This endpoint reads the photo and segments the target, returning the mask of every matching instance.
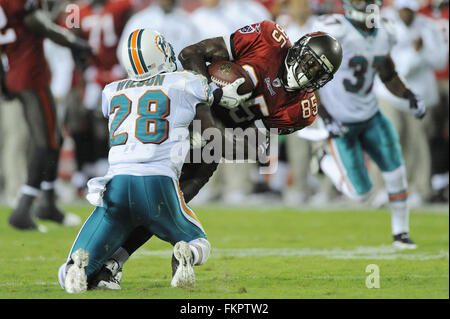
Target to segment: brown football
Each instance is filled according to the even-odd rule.
[[[236,63],[229,61],[219,61],[208,66],[208,71],[211,77],[211,79],[217,86],[222,87],[233,82],[241,77],[245,77],[245,82],[239,86],[237,92],[240,94],[245,94],[251,92],[255,88],[252,80],[246,70]]]

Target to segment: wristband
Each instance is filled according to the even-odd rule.
[[[415,95],[410,89],[406,89],[403,94],[403,98],[410,100],[414,99],[415,100],[416,100],[416,96]]]

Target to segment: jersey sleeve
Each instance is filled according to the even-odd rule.
[[[195,108],[197,104],[204,103],[212,106],[213,99],[214,99],[211,88],[209,87],[207,79],[203,76],[199,74],[195,74],[188,72],[188,76],[185,82],[185,88],[186,98],[190,104]]]
[[[258,48],[265,42],[267,35],[270,37],[275,26],[274,22],[268,20],[264,20],[264,21],[246,26],[238,30],[231,34],[229,38],[230,43],[229,47],[232,54],[232,58],[235,60],[246,56],[250,53],[256,52]]]
[[[267,128],[277,128],[281,132],[289,131],[290,132],[304,128],[312,124],[315,120],[318,113],[317,104],[317,100],[314,93],[310,93],[303,97],[299,102],[279,109],[269,117],[262,119]]]
[[[105,88],[102,92],[102,112],[104,117],[107,118],[109,117],[109,114],[110,102],[106,92],[104,91],[106,90]]]
[[[329,34],[338,40],[342,39],[346,34],[346,29],[344,24],[341,20],[341,16],[333,14],[328,14],[326,15],[322,15],[315,18],[310,31],[313,32],[321,31]]]

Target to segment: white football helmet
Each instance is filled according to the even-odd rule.
[[[139,29],[132,32],[123,44],[121,49],[122,59],[122,63],[128,74],[129,78],[136,81],[141,81],[163,72],[171,72],[176,71],[177,67],[175,54],[172,46],[169,42],[165,40],[164,36],[155,30],[147,29]]]

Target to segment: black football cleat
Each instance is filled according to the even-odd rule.
[[[17,229],[22,230],[38,230],[38,226],[32,217],[30,210],[32,202],[34,198],[30,196],[25,195],[21,197],[21,198],[16,208],[12,212],[9,217],[8,221],[11,226]]]
[[[51,203],[41,203],[35,208],[35,213],[36,217],[42,220],[52,221],[67,227],[72,227],[80,225],[81,221],[80,217],[74,214],[68,213],[65,214],[58,209],[55,204]]]
[[[405,232],[393,236],[394,240],[393,245],[395,248],[402,249],[415,249],[418,247],[416,243],[409,237],[409,233]]]

